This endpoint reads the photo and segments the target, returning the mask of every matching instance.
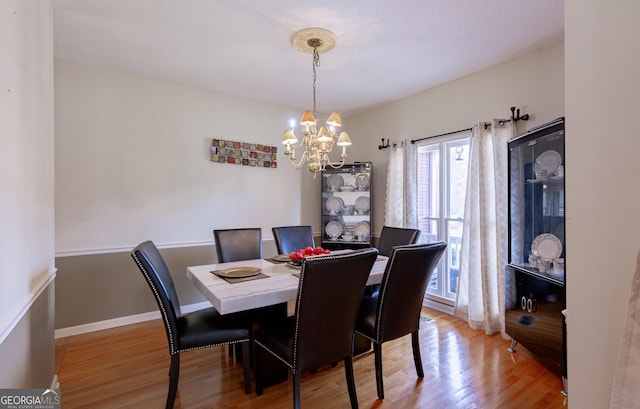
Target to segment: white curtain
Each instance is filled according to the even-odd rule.
[[[411,143],[409,139],[405,139],[399,143],[391,146],[389,154],[387,179],[386,184],[386,190],[387,194],[385,202],[384,224],[393,227],[401,227],[418,228],[417,207],[417,153],[416,145]]]
[[[629,301],[615,373],[610,406],[611,409],[636,409],[640,408],[640,252],[636,261],[636,270],[632,281],[631,294]]]
[[[464,227],[462,236],[459,279],[455,311],[455,315],[467,321],[473,329],[482,329],[489,335],[498,332],[504,333],[505,284],[504,279],[504,269],[507,261],[508,237],[508,215],[507,202],[508,161],[507,142],[514,136],[512,122],[494,120],[489,128],[482,123],[473,127],[472,132],[464,216]]]

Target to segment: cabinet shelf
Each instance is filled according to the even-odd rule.
[[[522,273],[527,274],[535,278],[545,280],[557,285],[564,286],[564,279],[555,277],[547,273],[540,272],[538,269],[528,264],[518,265],[513,264],[509,264],[509,267],[517,270]]]

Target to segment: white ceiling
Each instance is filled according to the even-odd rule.
[[[321,55],[317,81],[317,107],[320,112],[341,111],[344,116],[411,95],[563,40],[563,0],[283,0],[282,0],[53,0],[54,8],[55,58],[115,69],[307,110],[312,109],[312,56],[298,51],[291,46],[290,36],[302,28],[321,27],[333,31],[337,37],[335,49]]]

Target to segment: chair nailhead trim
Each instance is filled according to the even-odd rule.
[[[181,352],[176,349],[173,340],[174,337],[168,319],[168,314],[163,305],[162,301],[156,288],[147,271],[141,263],[134,251],[133,257],[140,270],[142,271],[144,276],[152,290],[160,308],[162,317],[166,328],[169,333],[170,353],[172,355]]]

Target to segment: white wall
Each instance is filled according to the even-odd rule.
[[[64,61],[56,61],[56,254],[126,249],[148,238],[164,245],[198,244],[212,241],[212,228],[262,226],[264,236],[269,237],[271,226],[300,223],[311,224],[319,234],[319,180],[313,180],[308,172],[293,171],[279,152],[279,169],[258,169],[210,162],[208,152],[211,137],[224,138],[279,146],[282,131],[290,119],[301,115],[297,110],[211,92],[120,72],[101,69]],[[563,46],[559,44],[344,121],[354,141],[348,161],[374,161],[374,234],[382,228],[387,155],[389,151],[377,149],[381,137],[397,140],[406,137],[417,138],[468,127],[477,122],[510,115],[509,107],[514,105],[533,117],[522,129],[563,116]],[[257,200],[246,200],[248,189]]]
[[[53,331],[49,333],[45,309],[44,326],[32,328],[17,340],[13,338],[9,342],[18,347],[7,352],[5,341],[20,322],[29,329],[29,324],[23,321],[41,293],[46,291],[55,275],[54,256],[53,94],[53,23],[50,1],[37,1],[3,0],[0,4],[0,78],[2,85],[0,92],[0,328],[0,387],[28,387],[34,371],[40,371],[52,378],[53,349],[47,351],[49,359],[42,362],[30,362],[33,353],[31,339],[53,339]],[[42,317],[30,316],[36,322]]]
[[[490,121],[494,118],[509,118],[511,114],[510,107],[514,106],[520,109],[521,115],[528,112],[531,118],[528,122],[520,121],[517,125],[521,134],[530,128],[555,119],[564,115],[564,44],[557,44],[519,58],[404,99],[349,119],[349,130],[357,150],[350,158],[354,160],[370,160],[374,162],[374,197],[373,206],[375,210],[373,231],[379,233],[383,224],[387,161],[389,149],[379,150],[380,139],[384,137],[397,142],[405,138],[416,139],[467,128],[481,121]]]
[[[609,407],[610,393],[624,318],[640,240],[640,184],[636,181],[640,171],[640,141],[635,120],[640,109],[640,2],[633,0],[611,2],[598,0],[565,0],[566,98],[567,129],[566,133],[567,233],[567,275],[569,407],[584,409],[600,409]]]
[[[140,241],[150,239],[161,245],[177,245],[213,242],[212,228],[262,227],[264,237],[271,237],[271,226],[306,223],[314,225],[319,232],[319,179],[313,180],[309,172],[295,170],[283,160],[281,139],[290,119],[301,115],[297,110],[128,74],[61,61],[55,61],[56,105],[56,254],[80,251],[106,251],[131,248]],[[210,162],[211,137],[276,146],[280,149],[277,170]]]

